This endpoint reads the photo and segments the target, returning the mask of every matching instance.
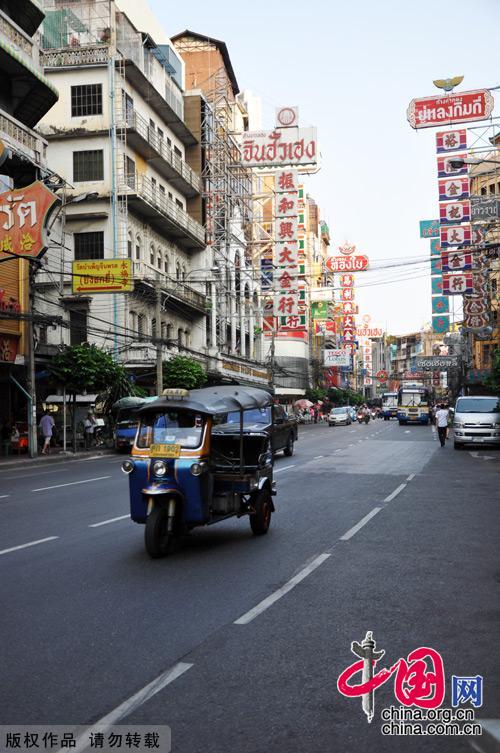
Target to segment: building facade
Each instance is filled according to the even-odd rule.
[[[44,74],[42,65],[38,30],[45,15],[36,2],[29,0],[14,2],[0,2],[0,192],[7,196],[10,189],[23,188],[50,175],[47,165],[47,142],[35,129],[36,125],[57,100],[57,90]],[[18,259],[4,252],[3,240],[0,246],[0,395],[0,422],[25,421],[33,417],[33,411],[27,416],[26,393],[34,395],[34,384],[28,366],[30,340],[28,323],[30,314],[29,291],[30,267],[28,261]]]

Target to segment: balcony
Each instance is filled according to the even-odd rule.
[[[37,0],[6,0],[2,5],[10,19],[29,36],[33,36],[44,19],[44,12]]]
[[[48,111],[57,100],[59,95],[56,89],[42,74],[38,58],[38,48],[33,43],[29,46],[23,34],[19,31],[2,16],[3,25],[8,31],[10,35],[5,35],[0,28],[0,80],[9,82],[9,99],[13,104],[13,114],[19,121],[32,128]],[[19,39],[24,45],[25,49],[19,48]],[[15,43],[12,39],[15,31],[17,34]]]
[[[16,51],[21,55],[26,57],[27,61],[31,64],[38,66],[40,65],[40,52],[38,47],[28,35],[10,18],[0,9],[0,35],[4,36],[13,46]]]
[[[12,150],[14,154],[21,153],[26,156],[34,163],[39,165],[44,163],[46,158],[46,151],[47,143],[39,134],[27,127],[17,120],[0,109],[0,137]]]
[[[206,247],[205,229],[188,215],[185,211],[162,193],[152,182],[149,177],[137,175],[129,175],[126,180],[126,184],[119,189],[120,194],[126,195],[129,208],[149,223],[163,236],[174,239],[180,246],[188,250],[193,249],[199,250]]]
[[[80,47],[63,47],[56,49],[44,50],[42,54],[43,66],[47,70],[85,66],[98,66],[107,65],[109,57],[109,48],[107,44],[97,44]]]
[[[199,177],[187,164],[167,143],[156,131],[150,128],[148,122],[136,112],[132,111],[126,114],[124,119],[127,129],[127,143],[153,167],[169,181],[180,193],[189,198],[196,196],[201,192],[201,181]]]
[[[163,303],[164,307],[179,312],[179,308],[185,313],[192,315],[193,313],[204,314],[207,312],[207,300],[206,296],[185,282],[158,271],[143,262],[133,262],[133,276],[136,281],[136,287],[142,285],[151,287],[156,276],[160,273],[162,292],[166,294]]]

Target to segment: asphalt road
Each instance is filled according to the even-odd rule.
[[[464,737],[385,737],[381,733],[380,709],[396,703],[392,678],[375,692],[375,717],[369,725],[358,698],[346,698],[337,691],[337,676],[357,658],[349,651],[352,640],[361,641],[369,629],[386,653],[379,666],[389,666],[422,645],[442,653],[446,678],[445,706],[449,707],[451,675],[484,676],[484,703],[477,718],[500,717],[500,656],[497,648],[500,613],[498,450],[454,451],[450,442],[442,450],[431,427],[400,427],[394,422],[375,421],[367,426],[304,427],[293,458],[278,458],[275,467],[278,493],[270,534],[254,539],[245,518],[194,531],[170,559],[151,561],[143,549],[143,529],[128,520],[127,478],[120,472],[121,457],[114,456],[0,469],[0,595],[1,603],[0,682],[0,724],[94,724],[116,710],[113,719],[129,725],[170,724],[173,753],[329,753],[333,751],[443,751],[456,753],[472,750]]]

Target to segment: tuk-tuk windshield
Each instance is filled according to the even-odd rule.
[[[147,448],[154,444],[177,444],[185,448],[196,448],[200,446],[202,439],[203,429],[205,421],[203,416],[194,412],[173,410],[145,416],[141,420],[136,443],[138,448]]]
[[[264,408],[258,408],[246,410],[243,413],[243,421],[244,425],[262,424],[266,425],[271,423],[271,410],[269,406]],[[227,414],[227,418],[225,423],[232,424],[240,424],[240,411],[234,411]]]

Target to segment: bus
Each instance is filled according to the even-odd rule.
[[[429,406],[430,400],[430,391],[423,384],[416,382],[404,382],[398,392],[397,407],[397,417],[400,425],[405,425],[409,423],[417,423],[427,425],[430,420]]]
[[[394,417],[397,417],[398,397],[398,392],[387,392],[382,394],[382,415],[385,420],[389,420]]]

